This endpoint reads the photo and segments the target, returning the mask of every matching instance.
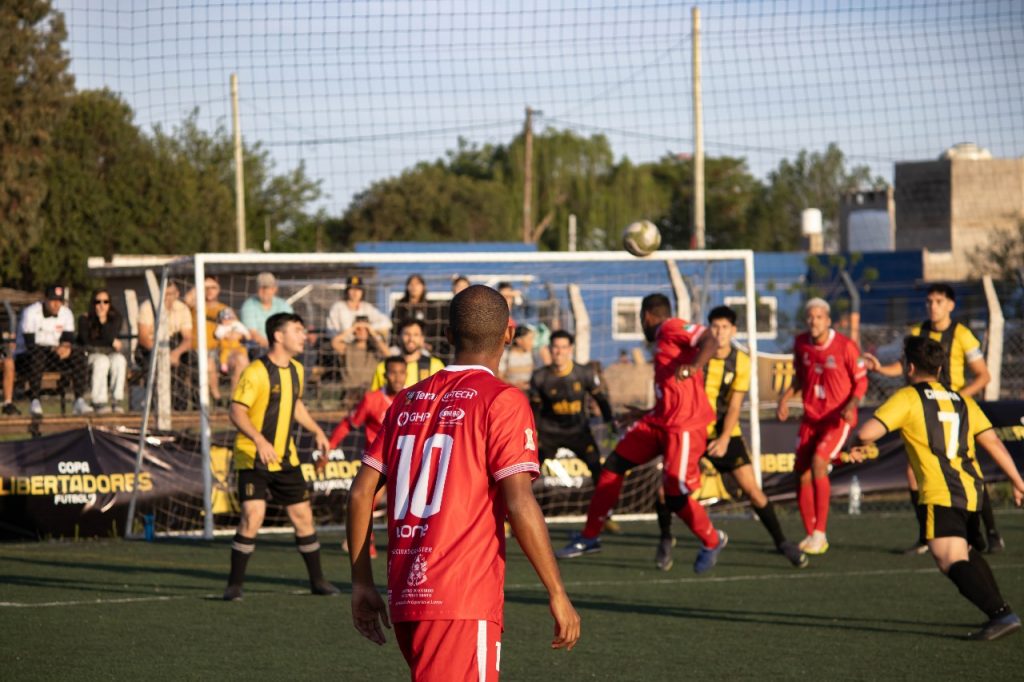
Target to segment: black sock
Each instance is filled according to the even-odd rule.
[[[977,566],[975,562],[969,561],[959,561],[950,566],[947,576],[957,587],[961,594],[975,605],[991,619],[997,618],[1011,612],[1009,605],[1004,601],[994,585]]]
[[[1003,600],[1002,596],[990,567],[981,553],[969,547],[969,562],[978,572],[985,579],[987,584],[999,595],[1000,600]]]
[[[248,538],[236,533],[233,540],[231,555],[231,565],[228,584],[234,586],[241,586],[244,581],[248,561],[255,548],[256,538]]]
[[[671,533],[672,513],[666,503],[658,499],[655,503],[656,513],[661,535],[661,539],[669,539],[672,537]]]
[[[998,533],[997,532],[991,500],[987,486],[983,484],[982,504],[981,505],[980,514],[988,535],[990,536]]]
[[[774,542],[776,547],[778,547],[787,540],[786,539],[775,513],[773,505],[770,501],[766,501],[765,506],[761,508],[753,507],[754,511],[757,515],[771,536]]]
[[[297,549],[305,562],[311,585],[324,581],[324,576],[322,570],[320,556],[320,545],[317,536],[314,532],[312,535],[301,537],[296,535],[295,540]]]
[[[927,506],[919,504],[919,490],[909,490],[911,501],[914,507],[915,513],[918,523],[919,533],[917,541],[919,545],[923,545],[927,544],[926,534],[927,516]]]

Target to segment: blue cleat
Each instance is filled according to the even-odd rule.
[[[713,549],[702,547],[699,551],[694,564],[694,572],[698,574],[702,574],[710,570],[716,565],[719,553],[726,547],[728,540],[728,535],[723,531],[718,529],[719,544]]]
[[[990,620],[979,630],[968,635],[967,639],[978,641],[991,641],[1021,630],[1021,620],[1017,615],[1012,612],[1001,617]]]
[[[556,551],[555,555],[557,559],[566,559],[575,558],[587,554],[597,553],[601,551],[601,545],[599,537],[590,539],[584,537],[579,533],[575,533],[568,544],[561,549]]]

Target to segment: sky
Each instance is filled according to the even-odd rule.
[[[419,162],[441,158],[463,138],[475,144],[506,143],[522,130],[526,106],[539,110],[534,125],[608,136],[616,155],[640,162],[693,151],[691,6],[676,0],[455,1],[351,2],[324,0],[186,2],[134,0],[53,0],[66,19],[71,68],[79,88],[108,88],[123,95],[143,127],[173,128],[195,109],[202,128],[230,127],[229,74],[238,73],[243,137],[268,149],[280,173],[304,163],[309,175],[323,181],[323,209],[340,215],[358,192]],[[956,142],[975,141],[998,157],[1024,157],[1024,2],[1009,0],[716,1],[701,3],[705,153],[744,157],[755,176],[764,177],[784,159],[837,142],[852,164],[870,165],[873,174],[890,180],[896,161],[932,159]]]

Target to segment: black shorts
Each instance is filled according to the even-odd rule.
[[[299,468],[292,468],[273,472],[263,469],[246,469],[238,471],[238,493],[240,503],[249,500],[267,500],[268,489],[274,502],[286,506],[309,501],[310,497],[310,490]]]
[[[554,458],[559,449],[565,448],[571,451],[581,460],[590,465],[599,461],[600,453],[592,432],[588,428],[579,432],[572,433],[548,432],[539,432],[538,454],[541,461]]]
[[[924,536],[926,540],[930,540],[943,537],[959,537],[972,542],[980,533],[980,517],[978,513],[964,509],[933,505],[922,505],[926,510]]]
[[[712,463],[712,464],[719,473],[726,473],[731,472],[745,465],[750,465],[751,461],[744,441],[741,436],[735,436],[730,439],[727,451],[722,457],[711,457],[705,454],[706,459]]]

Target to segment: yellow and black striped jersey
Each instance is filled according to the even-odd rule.
[[[993,427],[974,399],[961,396],[938,382],[920,382],[897,391],[873,415],[890,431],[900,431],[912,467],[919,485],[919,504],[959,508],[974,512],[979,509],[983,478],[975,453],[975,436]]]
[[[712,438],[716,437],[724,421],[732,395],[736,392],[749,393],[751,368],[749,355],[733,346],[728,356],[724,358],[713,357],[708,363],[705,374],[705,392],[716,413],[716,421],[708,426],[708,435]],[[738,422],[731,435],[734,437],[742,435]]]
[[[939,381],[950,387],[957,392],[966,384],[965,367],[974,360],[983,357],[980,343],[967,326],[954,321],[946,330],[938,331],[932,329],[929,321],[915,326],[911,330],[911,336],[921,336],[927,334],[928,338],[939,342],[943,349],[946,361],[940,371]]]
[[[274,447],[275,452],[281,457],[280,461],[266,466],[268,471],[278,471],[299,466],[299,461],[293,437],[295,407],[302,394],[303,386],[303,367],[298,361],[290,360],[288,367],[279,367],[265,357],[253,362],[243,371],[231,400],[248,408],[248,415],[254,426]],[[239,431],[234,442],[234,459],[236,470],[264,468],[257,455],[255,443]]]
[[[422,355],[417,362],[407,363],[407,377],[404,387],[408,388],[433,375],[445,367],[445,363],[435,356]],[[385,362],[381,361],[377,365],[371,382],[370,391],[380,390],[387,383]]]

